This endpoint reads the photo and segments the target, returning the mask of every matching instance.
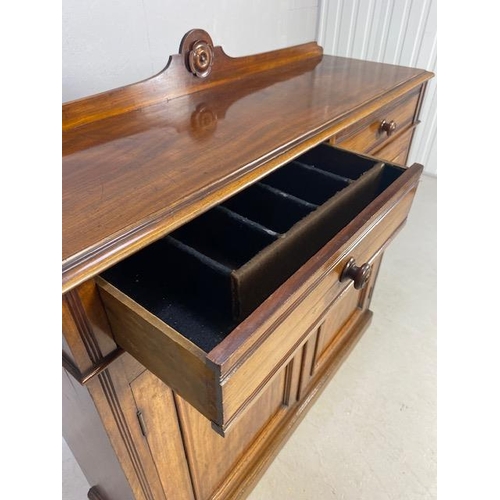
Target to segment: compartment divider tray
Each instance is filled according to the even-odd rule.
[[[356,155],[322,145],[315,148],[215,207],[104,273],[104,278],[125,290],[129,295],[201,347],[209,350],[213,342],[219,341],[244,319],[364,208],[389,184],[401,174],[400,170],[371,158]],[[145,288],[152,290],[151,297],[141,291]]]

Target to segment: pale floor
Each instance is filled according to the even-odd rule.
[[[437,182],[434,177],[423,176],[407,225],[385,253],[371,307],[374,313],[372,324],[351,354],[266,472],[248,500],[282,500],[418,500],[436,499],[436,202]],[[63,439],[63,500],[84,500],[89,487]]]

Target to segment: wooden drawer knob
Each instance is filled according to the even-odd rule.
[[[196,41],[188,55],[188,63],[190,71],[197,76],[203,78],[207,77],[210,73],[212,69],[214,58],[214,53],[211,45],[204,41]]]
[[[389,122],[385,120],[383,120],[380,124],[380,131],[382,132],[386,132],[387,136],[391,136],[394,131],[396,130],[397,126],[396,122],[392,120]]]
[[[341,282],[351,279],[354,281],[354,288],[360,290],[365,286],[369,279],[371,275],[371,266],[368,262],[359,267],[355,263],[355,258],[350,258],[343,270],[340,277]]]

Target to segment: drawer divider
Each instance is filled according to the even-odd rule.
[[[313,165],[306,164],[295,160],[293,163],[301,166],[301,167],[309,169],[327,177],[346,184],[347,186],[355,181],[355,180],[351,178],[338,174],[334,172],[323,170]]]
[[[256,184],[277,195],[291,200],[299,204],[312,210],[316,209],[319,205],[305,200],[296,196],[286,192],[280,189],[261,182],[259,182]]]
[[[181,251],[182,251],[197,259],[204,264],[223,274],[231,274],[232,269],[226,265],[206,255],[200,251],[185,243],[169,235],[164,238],[166,242],[172,245]]]
[[[275,171],[260,181],[263,183],[272,186],[292,195],[314,204],[322,205],[337,193],[343,190],[349,184],[327,176],[322,172],[309,166],[296,161],[294,161]]]
[[[261,224],[226,207],[218,205],[215,209],[221,211],[226,214],[230,217],[244,224],[246,224],[252,227],[258,231],[265,233],[275,238],[279,238],[282,234],[267,227]]]

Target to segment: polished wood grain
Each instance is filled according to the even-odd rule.
[[[108,366],[124,353],[123,349],[117,346],[116,350],[106,356],[87,373],[81,373],[75,365],[63,350],[62,355],[62,365],[75,379],[79,383],[83,385],[87,384],[91,379],[97,376],[108,368]]]
[[[363,313],[369,306],[369,301],[366,299],[373,288],[375,284],[380,258],[382,251],[378,251],[375,255],[369,262],[373,269],[368,286],[362,290],[358,290],[353,286],[346,287],[329,309],[325,315],[324,320],[321,325],[317,336],[314,356],[307,368],[311,375],[310,383],[316,374],[341,347],[343,343],[350,334],[352,324],[356,322],[359,315]]]
[[[131,388],[137,405],[137,409],[144,423],[145,437],[151,450],[164,490],[167,499],[184,500],[194,500],[194,496],[190,473],[186,459],[183,440],[179,424],[173,391],[150,372],[146,371],[131,383]]]
[[[311,368],[314,364],[314,360],[316,356],[317,343],[318,335],[320,334],[322,322],[324,322],[324,317],[319,320],[321,324],[315,328],[313,332],[309,337],[302,349],[301,355],[300,376],[299,384],[297,394],[297,400],[300,400],[304,395],[312,377],[312,372]],[[334,304],[338,301],[335,299]]]
[[[318,367],[323,365],[325,360],[323,356],[327,348],[336,338],[341,336],[342,328],[347,321],[356,311],[359,305],[361,292],[350,286],[345,289],[328,311],[321,326],[317,341],[315,356],[309,368],[312,373],[316,372]]]
[[[342,288],[332,286],[330,281],[333,276],[339,277],[342,266],[333,264],[335,257],[329,262],[330,270],[315,287],[308,286],[306,294],[308,299],[294,309],[281,308],[281,314],[272,326],[265,329],[262,326],[254,331],[255,336],[260,336],[261,342],[249,349],[241,360],[234,365],[226,374],[221,367],[222,376],[220,385],[225,421],[222,428],[229,432],[233,421],[242,413],[258,392],[261,386],[288,358],[296,349],[302,338],[298,338],[289,332],[303,331],[306,325],[313,323],[311,328],[315,328],[315,324],[322,316]],[[350,255],[365,255],[383,248],[392,237],[401,229],[413,199],[414,189],[405,195],[398,210],[391,211],[382,225],[381,222],[377,239],[372,230],[373,240],[367,234],[358,245],[347,253]],[[210,353],[209,357],[224,344],[224,341]],[[297,324],[298,330],[292,329]],[[271,309],[271,303],[266,305]],[[228,357],[233,353],[226,353]],[[339,263],[344,261],[339,259]]]
[[[368,153],[383,160],[402,165],[406,165],[412,139],[416,128],[419,122],[418,118],[428,82],[424,82],[418,89],[391,102],[376,112],[350,127],[331,137],[328,141],[330,145],[337,145],[349,150],[364,153]],[[385,136],[376,128],[380,126],[380,120],[384,121],[389,116],[397,119],[396,130],[389,136]]]
[[[384,254],[384,249],[376,253],[371,260],[372,271],[372,275],[368,287],[365,291],[363,298],[363,303],[359,306],[362,307],[369,308],[371,303],[377,280]]]
[[[392,233],[405,219],[411,204],[423,167],[418,164],[414,164],[367,207],[351,221],[337,234],[311,259],[273,294],[248,318],[244,321],[210,353],[209,358],[214,364],[221,366],[221,374],[227,374],[247,356],[254,346],[262,343],[265,336],[270,334],[269,327],[273,324],[279,324],[281,315],[286,316],[287,308],[301,298],[305,297],[329,275],[338,280],[346,260],[352,256],[361,261],[366,260],[387,241]]]
[[[417,118],[417,108],[419,103],[421,87],[414,90],[407,95],[388,104],[355,125],[337,134],[329,140],[332,145],[338,145],[345,149],[362,153],[366,153],[373,154],[373,152],[392,142],[391,139],[395,138],[397,133],[405,131],[414,124]],[[384,121],[389,126],[391,122],[395,125],[389,135],[380,127]]]
[[[238,419],[276,373],[287,363],[319,317],[345,285],[338,281],[347,261],[352,258],[365,263],[389,241],[404,223],[411,205],[422,166],[416,164],[407,170],[372,203],[331,240],[319,253],[299,270],[217,346],[208,354],[101,277],[96,278],[117,343],[125,349],[214,423],[221,433],[228,432],[233,422]],[[300,332],[297,336],[289,332]]]
[[[215,46],[209,34],[203,30],[195,29],[187,33],[180,42],[179,54],[170,56],[165,68],[156,75],[143,81],[63,104],[63,130],[67,130],[81,125],[144,108],[153,104],[166,102],[179,97],[188,95],[239,79],[284,66],[288,70],[296,64],[308,59],[319,59],[323,53],[322,48],[313,42],[269,52],[236,58],[228,56],[220,46]],[[197,41],[205,42],[214,49],[213,66],[209,79],[195,78],[187,65],[189,53]]]
[[[395,164],[399,164],[403,165],[407,163],[409,153],[409,149],[404,149],[395,156],[393,157],[393,161]]]
[[[186,441],[186,450],[191,469],[196,497],[200,499],[208,499],[228,474],[238,461],[242,459],[256,437],[267,425],[272,424],[273,418],[279,418],[285,410],[283,403],[285,396],[285,369],[271,382],[253,406],[248,410],[229,435],[223,437],[214,431],[209,421],[181,398],[176,396],[180,417],[180,421]]]
[[[302,399],[308,390],[317,383],[318,373],[321,373],[331,360],[336,357],[346,343],[348,343],[361,318],[367,313],[370,302],[371,294],[376,282],[380,260],[383,252],[379,250],[369,262],[374,272],[370,275],[368,284],[364,289],[358,290],[353,285],[345,287],[320,318],[319,325],[314,335],[310,336],[302,351],[302,365],[298,399]]]
[[[394,139],[380,149],[376,149],[373,154],[382,160],[386,160],[396,164],[405,165],[409,151],[414,132],[415,132],[415,126],[413,126],[402,133],[397,135]]]
[[[301,396],[299,400],[285,412],[281,412],[279,420],[275,421],[276,425],[267,425],[259,434],[254,437],[253,443],[245,455],[234,467],[219,486],[216,492],[211,496],[211,500],[235,499],[245,499],[288,438],[294,431],[334,375],[355,346],[370,323],[372,314],[369,310],[356,316],[342,346],[317,374],[314,381]],[[294,359],[295,366],[301,366],[300,360],[301,350]],[[293,388],[297,391],[297,385]]]
[[[149,244],[325,140],[405,162],[430,74],[421,70],[322,55],[322,48],[313,43],[243,58],[231,58],[202,30],[191,30],[182,40],[178,55],[172,56],[165,70],[148,80],[63,105],[63,352],[75,375],[92,373],[120,347],[127,349],[82,386],[68,372],[64,371],[65,435],[92,486],[88,498],[113,500],[232,499],[245,497],[357,342],[373,316],[369,308],[383,251],[404,225],[423,168],[417,164],[408,169],[209,353],[205,352],[97,275],[103,270]],[[373,267],[365,288],[356,291],[351,282],[338,280],[350,258]],[[390,137],[379,129],[383,119],[398,124]]]
[[[220,409],[217,408],[215,390],[215,372],[206,365],[206,353],[175,330],[99,276],[96,280],[100,288],[102,299],[115,335],[116,341],[150,371],[186,399],[196,408],[209,418],[215,421],[220,419]]]
[[[137,422],[135,402],[126,377],[122,357],[118,359],[83,388],[66,372],[64,377],[63,396],[64,417],[63,434],[76,457],[81,460],[82,467],[90,484],[98,485],[110,500],[130,498],[137,500],[165,500],[163,490],[147,444],[143,439]],[[104,309],[92,279],[63,296],[63,317],[64,349],[78,368],[83,371],[90,369],[117,347],[112,338]],[[119,458],[120,469],[113,471],[113,454]],[[105,460],[111,451],[110,463],[99,465],[101,459]],[[95,458],[92,453],[101,454],[101,458]],[[128,496],[127,491],[132,491],[133,496]]]
[[[187,70],[180,55],[158,78],[82,100],[65,107],[63,143],[63,290],[67,290],[163,235],[312,146],[422,84],[432,75],[420,70],[322,55],[316,44],[307,44],[293,49],[268,53],[247,65],[247,58],[227,60],[218,74],[216,50],[213,72],[205,79],[199,79]],[[170,79],[179,90],[169,94]]]

